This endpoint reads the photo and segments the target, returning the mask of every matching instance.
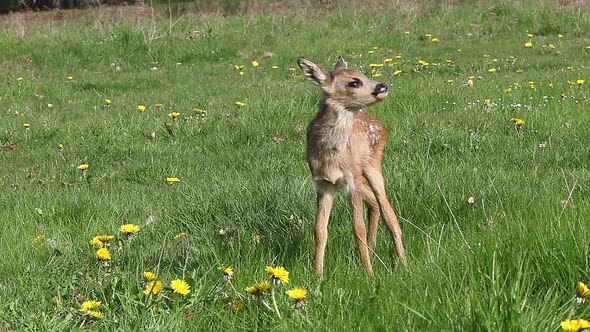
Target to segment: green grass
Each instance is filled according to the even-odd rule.
[[[52,13],[5,17],[0,38],[0,194],[0,321],[17,330],[264,330],[507,331],[558,330],[562,319],[590,318],[589,305],[574,305],[577,281],[590,281],[590,233],[588,229],[590,178],[589,48],[590,16],[586,8],[495,2],[479,5],[406,7],[377,10],[303,8],[294,12],[250,13],[227,17],[186,12],[170,31],[166,12],[155,18],[158,39],[150,40],[150,10],[139,16],[133,8],[82,10],[61,21]],[[389,196],[402,221],[409,267],[396,265],[388,232],[380,225],[377,253],[384,263],[374,259],[375,279],[365,276],[351,232],[351,215],[342,196],[336,201],[331,219],[325,278],[319,282],[313,275],[313,234],[315,195],[304,159],[306,126],[316,111],[320,90],[303,79],[295,60],[303,56],[328,66],[342,53],[351,66],[370,74],[369,65],[394,57],[395,66],[380,68],[380,80],[390,85],[390,97],[370,110],[389,128],[390,136],[383,163]],[[217,269],[221,264],[235,267],[234,285],[239,292],[255,281],[266,279],[264,267],[283,264],[291,273],[291,284],[276,288],[281,319],[247,295],[244,310],[232,311],[227,306],[238,297]],[[141,273],[150,270],[167,284],[178,277],[189,281],[193,289],[188,297],[167,299],[142,297]],[[110,267],[98,265],[89,239],[99,234],[116,234]],[[284,292],[292,286],[304,286],[311,292],[306,308],[296,312]],[[78,311],[82,300],[102,300],[105,318],[91,322]],[[143,230],[130,240],[119,234],[119,226],[128,223],[139,224]],[[187,119],[195,107],[207,110],[206,120]],[[526,120],[522,132],[515,131],[512,116]],[[85,177],[75,168],[84,162],[91,166]],[[164,179],[178,176],[182,182],[169,186]],[[533,48],[524,48],[528,33],[533,34]],[[166,116],[174,110],[182,114],[176,121]],[[416,65],[420,59],[431,63],[426,69]],[[273,52],[271,59],[262,59],[263,52]],[[138,104],[148,106],[144,113],[136,110]],[[233,66],[244,65],[243,76]],[[463,84],[473,75],[473,87]],[[432,43],[425,33],[441,39]],[[187,239],[174,238],[184,231]]]

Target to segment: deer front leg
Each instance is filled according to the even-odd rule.
[[[334,199],[335,191],[332,185],[325,185],[317,184],[317,208],[316,213],[315,236],[315,270],[316,276],[321,277],[323,273],[324,259],[328,236],[328,226],[329,218]]]
[[[402,239],[402,231],[397,217],[386,195],[383,176],[380,168],[372,168],[364,170],[364,174],[377,200],[384,218],[384,221],[392,237],[397,254],[398,257],[403,265],[407,265],[405,251]]]
[[[354,189],[348,196],[350,205],[351,205],[353,217],[353,232],[360,254],[362,263],[368,275],[373,277],[373,272],[368,249],[366,228],[364,223],[363,198],[360,189]]]

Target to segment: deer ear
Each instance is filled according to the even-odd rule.
[[[302,70],[307,79],[313,83],[322,86],[327,85],[331,80],[331,74],[316,64],[304,58],[300,58],[298,61],[298,65]]]
[[[348,64],[347,63],[342,56],[339,56],[337,63],[335,64],[334,71],[340,70],[342,69],[346,69],[348,68]]]

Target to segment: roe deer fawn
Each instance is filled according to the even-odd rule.
[[[307,160],[316,187],[317,197],[317,209],[315,231],[315,271],[318,276],[323,274],[324,257],[328,234],[328,222],[335,195],[340,188],[345,192],[352,208],[353,220],[353,233],[359,249],[362,262],[367,273],[373,275],[368,249],[375,250],[378,222],[381,213],[392,238],[400,261],[405,265],[406,261],[401,229],[396,215],[386,195],[382,170],[382,157],[387,138],[387,131],[381,122],[366,111],[366,107],[383,100],[389,92],[386,85],[369,79],[358,71],[348,69],[346,61],[340,56],[333,71],[328,71],[307,59],[299,58],[298,63],[308,80],[321,87],[323,93],[317,114],[307,128]],[[363,201],[367,204],[369,212],[368,239],[364,221]]]

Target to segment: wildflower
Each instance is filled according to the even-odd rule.
[[[579,282],[578,289],[578,296],[583,297],[585,297],[590,296],[590,288],[582,282]]]
[[[237,70],[242,70],[244,67],[244,65],[234,65],[234,68]]]
[[[19,77],[18,76],[17,81],[22,81],[25,79],[23,77]]]
[[[430,63],[424,60],[419,60],[418,63],[419,64],[425,67],[429,66],[430,64]]]
[[[393,72],[393,75],[398,76],[400,75],[402,71],[401,70],[397,70]]]
[[[387,63],[393,62],[393,58],[385,58],[383,61]]]
[[[381,63],[372,63],[368,65],[370,66],[368,67],[374,68],[378,67],[382,67],[385,65]]]
[[[97,250],[96,253],[97,258],[101,261],[107,261],[111,259],[111,255],[109,249],[107,248],[101,248]]]
[[[170,286],[173,290],[174,292],[182,295],[186,295],[190,293],[190,287],[187,282],[181,279],[176,279],[171,281]]]
[[[465,85],[470,87],[474,85],[474,83],[472,79],[470,79],[472,78],[468,79],[466,83],[465,84]]]
[[[156,281],[152,281],[148,283],[145,287],[144,294],[148,295],[151,294],[157,295],[162,289],[163,288],[163,284],[162,281],[158,280]]]
[[[235,104],[236,106],[240,107],[244,107],[246,104],[245,103],[240,101],[236,101]]]
[[[370,50],[366,53],[370,54],[374,54],[374,51],[372,50]]]
[[[146,110],[146,106],[144,105],[138,105],[137,108],[138,111],[143,112]]]
[[[553,43],[549,43],[549,45],[548,45],[550,49],[555,49],[556,47]]]
[[[68,76],[67,79],[69,81],[73,81],[74,79],[74,77],[70,76]]]
[[[235,300],[230,304],[230,308],[233,310],[238,311],[244,309],[245,305],[244,301],[242,300]]]
[[[409,31],[405,31],[404,33],[405,35],[409,35],[412,33]]]
[[[533,46],[532,42],[528,41],[530,42],[527,42],[523,45],[527,48],[529,48],[533,47]]]
[[[475,198],[472,196],[470,196],[467,201],[469,205],[470,204],[471,205],[475,203]]]
[[[91,311],[86,311],[86,315],[87,314],[92,318],[99,319],[104,318],[104,314],[102,312],[94,310],[89,310]]]
[[[435,38],[437,37],[433,38],[432,37],[431,42],[439,42],[440,41],[439,38]]]
[[[156,276],[154,275],[156,274],[150,271],[146,271],[144,272],[143,272],[142,276],[144,280],[149,282],[154,280]]]
[[[395,57],[395,59],[399,60],[403,58],[404,57],[400,54],[397,54]]]
[[[492,102],[491,103],[491,99],[484,99],[484,102],[485,106],[489,106],[487,107],[491,106]]]
[[[24,123],[23,126],[25,129],[25,130],[29,130],[30,126],[30,124],[28,123]]]
[[[133,224],[125,224],[120,227],[120,231],[126,235],[129,236],[134,235],[140,231],[140,226]]]
[[[169,184],[174,184],[172,183],[180,182],[180,179],[176,177],[167,177],[166,180]]]
[[[270,274],[273,279],[277,282],[279,282],[284,285],[288,283],[289,281],[289,273],[285,268],[281,266],[277,266],[276,268],[271,266],[267,266],[265,269],[266,272]]]
[[[274,65],[270,68],[275,69],[279,69],[279,66],[275,65]]]
[[[585,329],[590,328],[590,321],[583,319],[579,319],[577,320],[568,320],[562,321],[560,325],[565,332],[576,332],[582,329]]]
[[[371,75],[374,77],[380,77],[383,75],[380,73],[376,72]]]
[[[261,64],[257,61],[255,60],[254,59],[251,63],[253,67],[259,67],[260,65]]]
[[[168,114],[169,117],[173,119],[175,119],[182,114],[179,112],[172,112]]]
[[[487,70],[489,73],[494,73],[498,70],[495,68],[491,68]]]
[[[84,311],[84,312],[97,309],[97,308],[101,306],[102,302],[100,301],[92,300],[82,302],[80,311]]]
[[[300,287],[296,287],[286,291],[286,292],[288,296],[292,299],[296,301],[301,301],[307,298],[308,293],[306,289]]]
[[[535,88],[535,81],[529,81],[528,84],[529,82],[529,86],[532,90],[533,89]]]
[[[60,144],[62,143],[58,144],[58,150],[59,152],[63,152],[64,150],[64,144]]]
[[[448,64],[453,64],[454,63],[452,59],[447,59],[446,62]]]
[[[221,266],[218,268],[224,275],[224,279],[231,280],[233,276],[234,272],[232,267],[230,266],[224,267],[226,266]]]
[[[451,84],[455,81],[451,79],[450,79],[446,81],[447,83]]]
[[[44,241],[45,240],[45,236],[43,235],[37,235],[33,240],[34,243],[40,243]]]
[[[565,35],[559,34],[558,33],[558,38],[563,38],[564,36]]]
[[[262,281],[264,282],[259,282],[253,285],[249,286],[245,288],[245,291],[252,295],[258,296],[269,290],[272,284],[268,281]]]
[[[161,109],[163,106],[164,105],[160,103],[156,103],[158,104],[155,104],[155,106],[157,109]]]
[[[530,40],[532,38],[535,36],[532,34],[528,33],[527,36]]]
[[[199,108],[193,108],[192,112],[196,113],[197,114],[201,114],[205,112],[205,111]]]
[[[89,165],[87,164],[79,164],[81,165],[77,166],[77,169],[82,171],[84,172],[88,170],[89,169]]]
[[[105,243],[115,238],[111,235],[101,235],[99,236],[95,236],[90,242],[91,245],[103,246]]]
[[[179,239],[183,239],[187,237],[187,233],[183,232],[177,234],[176,233],[175,238]]]
[[[579,79],[575,82],[579,85],[585,84],[584,83],[585,81],[583,79]]]
[[[112,100],[108,99],[106,99],[104,100],[105,106],[109,107],[107,106],[110,106],[112,104]]]

